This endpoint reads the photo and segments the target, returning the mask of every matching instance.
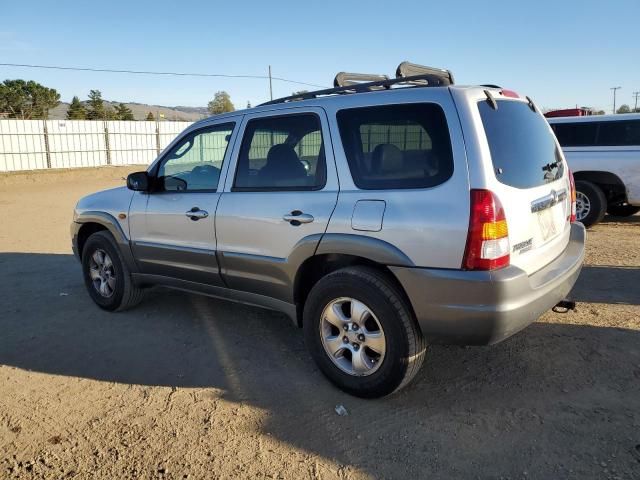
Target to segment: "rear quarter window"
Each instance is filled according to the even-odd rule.
[[[438,105],[429,103],[366,107],[342,110],[336,113],[342,142],[354,183],[359,189],[391,189],[426,188],[438,185],[450,178],[453,172],[453,158],[447,122],[442,108]]]
[[[520,189],[534,188],[557,180],[562,177],[564,170],[562,158],[554,137],[546,120],[538,113],[531,110],[527,103],[513,100],[497,100],[498,108],[494,110],[488,102],[484,101],[479,102],[478,107],[489,146],[496,178],[502,183]]]

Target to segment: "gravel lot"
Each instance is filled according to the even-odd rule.
[[[197,296],[157,288],[142,305],[127,313],[107,314],[93,305],[84,290],[79,265],[70,253],[69,224],[74,202],[85,193],[120,184],[128,169],[105,168],[98,170],[0,176],[0,478],[335,478],[576,478],[640,479],[640,217],[609,219],[589,231],[587,262],[574,293],[579,311],[562,315],[549,313],[515,337],[494,347],[431,347],[424,367],[412,386],[389,398],[369,402],[344,395],[324,380],[306,353],[301,334],[283,315]],[[344,405],[350,415],[342,417],[333,412],[336,405]]]

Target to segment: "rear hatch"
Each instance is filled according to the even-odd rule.
[[[496,180],[490,187],[500,200],[504,209],[508,227],[510,250],[510,263],[531,274],[541,269],[560,255],[568,245],[570,233],[571,191],[568,168],[554,135],[545,118],[527,101],[516,99],[496,99],[492,101],[479,101],[478,107],[490,153],[490,167]]]

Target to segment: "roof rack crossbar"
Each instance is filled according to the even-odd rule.
[[[396,78],[405,78],[423,75],[432,75],[441,78],[443,83],[450,85],[454,84],[454,80],[452,72],[449,70],[426,66],[420,65],[406,61],[399,64],[396,70]]]
[[[388,80],[390,78],[386,75],[370,74],[355,73],[339,72],[336,76],[333,83],[335,88],[358,84],[361,83],[368,83],[372,82]]]
[[[447,86],[451,84],[442,74],[428,73],[424,74],[362,83],[357,83],[350,85],[302,93],[277,99],[261,104],[262,105],[270,105],[310,99],[325,95],[339,94],[358,93],[374,91],[383,88],[390,88],[395,85],[405,85],[413,87],[426,87]]]

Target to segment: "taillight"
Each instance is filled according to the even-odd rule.
[[[575,181],[571,170],[568,171],[569,175],[571,195],[570,215],[569,219],[571,223],[575,222],[577,218],[576,215],[576,192]]]
[[[469,228],[463,264],[463,268],[469,270],[492,270],[509,265],[510,259],[510,246],[508,236],[508,229],[504,210],[498,198],[490,190],[476,189],[471,189],[471,206]]]

